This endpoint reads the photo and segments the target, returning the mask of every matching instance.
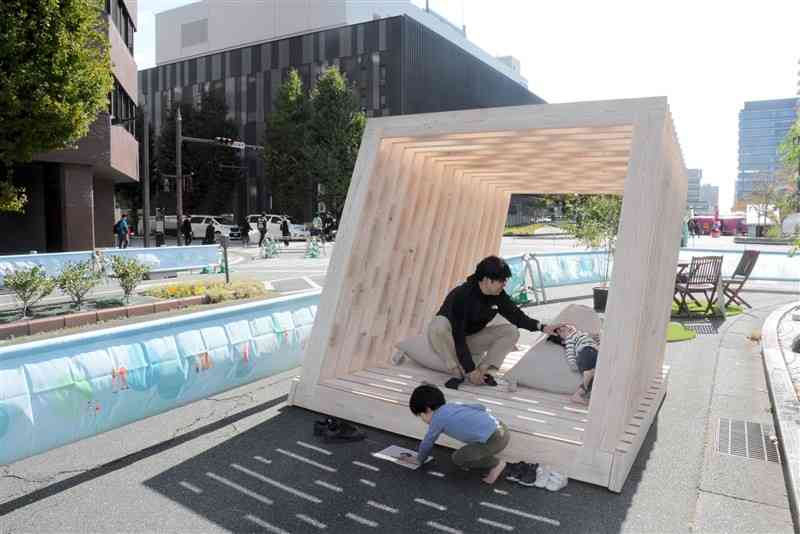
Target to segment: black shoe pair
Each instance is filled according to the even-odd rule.
[[[366,436],[365,432],[349,422],[343,421],[333,417],[326,417],[325,419],[314,423],[314,435],[322,437],[325,442],[353,442],[363,440]]]
[[[535,483],[538,464],[531,464],[524,462],[519,462],[515,463],[508,463],[505,470],[505,477],[507,480],[512,481],[524,486],[533,487]]]

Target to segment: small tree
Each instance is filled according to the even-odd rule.
[[[29,309],[40,300],[51,294],[56,285],[56,280],[46,274],[46,272],[41,266],[35,266],[30,269],[19,270],[10,272],[4,275],[4,285],[14,291],[16,297],[20,302],[22,306],[22,318],[27,317]]]
[[[102,273],[95,269],[92,261],[90,260],[84,262],[68,263],[63,268],[61,273],[57,279],[57,284],[59,289],[70,296],[76,308],[80,309],[84,301],[85,297],[102,279]]]
[[[306,159],[310,176],[314,177],[322,186],[319,197],[326,207],[340,221],[366,122],[366,116],[360,109],[358,98],[354,89],[336,67],[330,67],[323,73],[312,92],[310,100],[311,108],[308,143],[306,150]]]
[[[603,279],[604,285],[608,285],[610,266],[613,258],[621,213],[622,201],[621,197],[613,195],[590,195],[574,197],[568,201],[568,208],[574,218],[575,222],[567,226],[567,231],[572,234],[583,244],[589,248],[596,249],[605,249],[607,253]]]
[[[275,100],[275,112],[269,115],[266,120],[264,159],[266,164],[266,172],[270,176],[273,205],[278,212],[303,220],[311,191],[305,151],[308,136],[309,104],[301,79],[297,71],[292,69],[281,85]]]
[[[126,303],[129,303],[130,297],[149,271],[149,267],[132,258],[127,258],[120,256],[112,256],[111,261],[114,274],[123,290]]]
[[[89,127],[97,118],[98,113],[107,109],[108,97],[113,85],[106,18],[102,16],[104,5],[102,0],[37,1],[23,0],[3,0],[0,4],[0,71],[3,75],[0,88],[0,211],[22,212],[26,201],[25,190],[10,182],[15,163],[30,161],[35,153],[68,147],[87,134]]]

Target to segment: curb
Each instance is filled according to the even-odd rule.
[[[788,499],[795,532],[799,532],[798,528],[800,524],[798,510],[800,499],[800,404],[787,367],[778,335],[779,322],[797,307],[797,302],[777,309],[768,316],[763,325],[761,343],[764,368],[782,460],[782,464]]]
[[[167,299],[152,303],[125,306],[92,311],[74,313],[60,316],[37,319],[20,320],[0,325],[0,340],[15,338],[63,329],[81,326],[114,319],[147,315],[206,303],[208,299],[203,295],[174,299]]]

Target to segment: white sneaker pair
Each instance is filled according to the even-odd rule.
[[[544,488],[550,491],[558,491],[566,487],[569,478],[565,475],[549,469],[548,467],[540,465],[537,469],[536,478],[534,485],[539,488]]]

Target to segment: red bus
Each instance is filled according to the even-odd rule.
[[[744,216],[737,215],[735,216],[723,216],[719,217],[722,235],[743,235],[747,234],[747,228]],[[692,219],[695,221],[698,230],[698,234],[703,235],[710,235],[714,223],[717,219],[713,216],[696,216]]]

